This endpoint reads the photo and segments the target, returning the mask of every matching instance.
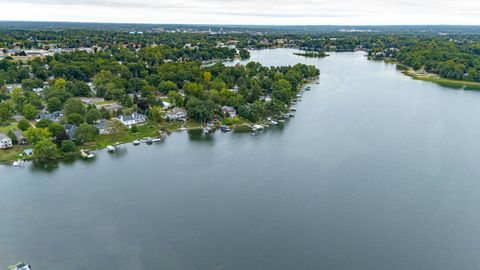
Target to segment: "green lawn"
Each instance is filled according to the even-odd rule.
[[[117,122],[115,125],[116,132],[108,134],[99,135],[95,143],[93,148],[103,148],[109,145],[120,143],[125,143],[130,142],[136,139],[141,139],[145,137],[154,137],[158,136],[158,132],[160,129],[160,124],[152,122],[148,122],[143,125],[138,126],[138,132],[133,133],[121,124]]]
[[[24,147],[19,146],[20,145],[14,145],[14,147],[10,149],[6,149],[0,150],[0,162],[4,162],[11,161],[21,158],[20,157],[19,155],[23,153]],[[27,147],[25,147],[25,148],[29,148]]]
[[[15,122],[11,123],[10,123],[7,125],[6,126],[0,125],[0,133],[2,133],[7,134],[9,130],[12,130],[17,129],[17,123]]]
[[[471,90],[480,90],[480,84],[479,82],[460,80],[455,80],[451,79],[443,78],[437,75],[429,74],[420,74],[410,69],[407,69],[403,71],[404,74],[413,78],[413,79],[433,82],[441,85],[447,87],[460,89]]]

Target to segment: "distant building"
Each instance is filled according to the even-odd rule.
[[[119,104],[115,103],[109,103],[111,104],[106,104],[96,105],[97,109],[103,108],[109,111],[118,111],[123,109],[123,106]]]
[[[185,121],[187,118],[187,112],[184,108],[175,107],[172,111],[167,113],[166,118],[166,119],[171,120],[178,120]]]
[[[22,88],[22,85],[20,84],[7,84],[6,87],[6,89],[8,93],[12,93],[13,89],[18,88]]]
[[[84,103],[88,105],[97,103],[102,102],[106,101],[105,100],[104,98],[92,97],[80,97],[79,99]]]
[[[171,107],[172,106],[171,103],[164,101],[162,101],[163,107],[167,109]]]
[[[146,122],[146,116],[135,112],[130,115],[121,115],[117,116],[117,120],[118,120],[124,124],[126,126],[130,128],[132,125],[141,124]]]
[[[223,112],[224,116],[227,116],[231,118],[235,118],[237,114],[237,113],[234,107],[226,106],[224,106],[220,109],[222,109],[222,114]]]
[[[271,96],[267,95],[263,96],[261,96],[260,99],[262,101],[268,102],[272,101],[272,100]]]
[[[56,112],[48,113],[44,113],[40,114],[36,120],[37,121],[39,121],[43,119],[49,119],[53,121],[59,121],[62,116],[63,118],[63,113],[60,111],[54,111]]]
[[[18,130],[14,130],[13,132],[16,137],[16,140],[19,145],[24,145],[28,144],[28,142],[27,138],[23,135],[22,131],[17,129]]]
[[[13,144],[11,138],[6,135],[7,134],[1,133],[0,134],[0,149],[5,149],[12,148],[13,146]]]

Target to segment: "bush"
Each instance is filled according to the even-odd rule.
[[[76,151],[76,146],[74,142],[70,140],[65,140],[64,142],[63,140],[61,147],[61,151],[65,153],[72,153]]]
[[[39,128],[45,128],[49,127],[49,125],[53,123],[53,121],[49,119],[45,118],[43,119],[42,119],[35,124],[36,127]]]
[[[138,131],[138,127],[136,125],[132,125],[132,128],[131,126],[130,130],[132,133],[137,133]]]
[[[20,130],[25,131],[29,128],[31,127],[30,122],[24,119],[21,119],[17,124],[17,126]]]

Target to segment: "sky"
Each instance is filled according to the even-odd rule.
[[[0,0],[0,20],[45,21],[104,22],[127,23],[162,23],[185,24],[226,24],[287,25],[401,25],[424,24],[480,25],[480,0],[330,0],[173,0]]]

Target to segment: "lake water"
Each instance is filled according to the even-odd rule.
[[[258,136],[220,132],[208,137],[184,132],[171,135],[164,143],[151,146],[122,146],[120,152],[113,155],[100,151],[95,161],[64,163],[53,169],[46,169],[32,165],[19,169],[0,166],[0,269],[18,261],[30,263],[34,269],[110,269],[114,270],[155,269],[183,270],[310,269],[399,269],[480,269],[480,93],[448,89],[432,83],[413,80],[397,71],[394,65],[369,61],[360,53],[335,53],[324,59],[307,59],[292,55],[292,49],[252,51],[252,59],[267,65],[289,65],[299,62],[317,65],[321,70],[321,83],[313,86],[297,106],[297,115],[283,128],[271,129]]]

